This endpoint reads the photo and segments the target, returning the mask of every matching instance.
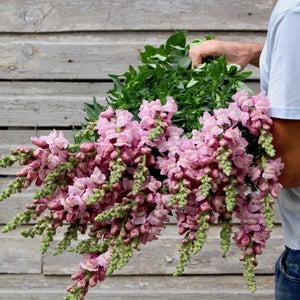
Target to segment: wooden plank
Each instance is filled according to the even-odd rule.
[[[133,257],[130,261],[123,269],[116,271],[116,274],[121,274],[150,275],[159,274],[170,275],[175,271],[179,256],[178,249],[180,245],[180,237],[177,232],[177,227],[173,225],[168,225],[159,239],[148,244],[142,247],[142,251],[135,253]],[[219,230],[219,226],[213,226],[208,233],[208,236],[202,251],[196,255],[192,255],[192,258],[185,270],[184,274],[188,275],[202,274],[241,274],[243,271],[243,266],[239,259],[242,251],[232,244],[227,256],[223,257],[220,247]],[[44,274],[48,275],[69,274],[77,271],[80,258],[79,254],[69,253],[64,253],[58,256],[52,256],[52,252],[55,246],[54,243],[46,254],[43,261],[43,266]],[[262,255],[258,257],[259,263],[257,273],[269,274],[273,274],[275,262],[284,247],[283,246],[281,227],[276,225],[272,232],[272,237],[268,242],[267,247]],[[59,234],[55,238],[56,242],[60,241]]]
[[[32,194],[27,193],[23,193],[21,194],[13,195],[10,199],[6,199],[2,202],[0,202],[0,225],[5,224],[13,220],[15,216],[19,213],[22,213],[25,209],[25,205],[28,203],[32,203]],[[0,191],[2,191],[2,188],[0,188]],[[0,182],[2,181],[0,177]]]
[[[82,106],[84,102],[92,103],[94,95],[99,103],[104,104],[107,91],[112,87],[112,83],[87,83],[55,82],[44,83],[34,82],[21,82],[15,83],[3,82],[0,88],[1,93],[0,100],[0,126],[24,127],[29,126],[35,127],[40,126],[56,127],[59,126],[76,126],[81,124],[86,116]]]
[[[10,35],[0,36],[0,79],[39,79],[53,80],[60,79],[74,80],[83,79],[107,79],[109,74],[115,74],[122,73],[128,70],[129,65],[137,66],[139,53],[143,50],[145,45],[149,44],[154,46],[158,46],[165,42],[171,33],[138,32],[134,33],[130,32],[125,34],[113,32],[114,33],[106,33],[46,35]],[[265,33],[260,32],[256,33],[238,33],[219,32],[215,38],[226,40],[232,40],[258,42],[265,42]],[[188,36],[189,41],[199,37],[204,38],[204,32],[191,32]],[[248,68],[253,71],[252,78],[259,79],[259,72],[257,68],[253,67]]]
[[[199,30],[266,30],[270,14],[277,0],[263,1],[265,0],[256,1],[250,5],[247,0],[233,1],[218,1],[218,5],[213,0],[203,0],[199,2],[188,0],[183,3],[179,0],[156,0],[150,1],[130,0],[125,2],[121,1],[101,0],[103,1],[91,0],[82,1],[78,0],[68,0],[64,1],[56,0],[33,1],[27,0],[3,0],[0,6],[1,11],[0,32],[51,32],[74,31],[123,30],[172,30],[176,29]]]
[[[99,104],[106,105],[105,99],[108,91],[112,87],[112,83],[83,83],[61,82],[6,82],[0,85],[0,126],[7,127],[36,127],[40,126],[45,127],[65,127],[80,126],[86,116],[83,107],[83,102],[92,103],[93,96],[95,96]],[[0,133],[0,153],[6,152],[5,147],[17,146],[21,144],[30,142],[30,137],[23,130],[22,134],[16,133],[16,136],[10,132],[8,136],[2,130]],[[256,93],[260,90],[258,81],[250,82],[246,82]],[[26,140],[22,138],[24,132]],[[11,140],[14,145],[7,142]],[[50,134],[50,129],[49,132],[44,134]]]
[[[180,300],[184,299],[189,300],[199,299],[204,300],[226,299],[235,300],[270,300],[274,299],[274,283],[273,276],[257,276],[257,290],[253,295],[248,291],[243,276],[236,276],[224,275],[216,277],[214,276],[184,276],[180,277],[164,276],[131,276],[111,276],[105,279],[105,281],[95,287],[90,289],[85,299],[90,300],[102,299],[109,300],[130,300],[134,299],[138,300],[153,299]],[[33,275],[29,276],[19,275],[0,275],[0,299],[20,300],[19,299],[30,300],[39,300],[62,299],[66,294],[65,287],[72,283],[69,276],[53,276]]]
[[[0,228],[0,268],[0,273],[41,273],[41,261],[40,246],[41,240],[38,238],[32,239],[25,241],[20,235],[20,229],[16,229],[16,231],[2,234],[3,225]]]

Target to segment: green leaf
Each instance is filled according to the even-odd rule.
[[[174,46],[178,46],[184,48],[186,45],[186,32],[184,31],[180,31],[170,36],[166,42],[166,47],[165,47],[167,51],[171,51]]]
[[[147,45],[143,48],[145,48],[145,51],[141,53],[140,54],[141,62],[143,63],[147,63],[148,58],[152,56],[156,53],[156,51],[154,47],[150,45]]]
[[[181,51],[185,51],[187,49],[184,47],[173,45],[171,45],[171,47],[177,50]]]
[[[238,88],[240,89],[238,90],[247,89],[249,95],[255,94],[254,93],[254,91],[248,86],[243,82],[239,81],[237,83]]]
[[[232,64],[226,66],[228,71],[228,73],[234,73],[238,72],[241,68],[240,65]]]
[[[152,58],[156,58],[162,61],[164,61],[168,58],[165,56],[163,56],[159,54],[156,54],[152,56]]]
[[[188,82],[188,83],[186,87],[189,88],[190,88],[199,82],[200,81],[198,81],[193,78]]]
[[[191,64],[191,59],[188,55],[188,57],[184,56],[182,57],[180,57],[180,58],[177,63],[178,63],[178,66],[183,69],[185,69],[185,70],[189,68]]]
[[[210,35],[205,35],[205,39],[208,40],[210,40],[215,39],[215,35],[213,34],[208,34]]]

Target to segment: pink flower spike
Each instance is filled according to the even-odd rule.
[[[59,133],[54,129],[48,136],[44,137],[45,141],[49,144],[49,148],[51,151],[51,152],[55,154],[60,152],[62,149],[66,149],[69,144],[69,142],[65,139],[62,131],[59,131]]]
[[[57,147],[57,148],[62,149],[66,149],[69,144],[70,143],[66,140],[62,131],[59,131],[59,135],[58,136],[55,140],[54,142]]]
[[[234,95],[232,97],[233,101],[234,99],[235,101],[240,108],[244,102],[248,100],[248,90],[246,89],[242,89],[242,90],[238,92]]]
[[[107,270],[108,265],[111,257],[112,256],[111,249],[110,247],[106,252],[102,254],[95,259],[100,266],[102,266],[104,270]]]
[[[162,107],[161,111],[165,111],[169,113],[169,118],[171,119],[176,111],[177,111],[177,103],[176,105],[175,101],[173,97],[167,97],[167,101],[165,105]]]
[[[110,105],[107,110],[100,113],[99,118],[104,118],[108,120],[109,120],[114,117],[115,112],[114,111],[112,107]]]
[[[263,91],[258,94],[259,95],[253,96],[252,97],[253,100],[255,108],[268,115],[269,115],[269,108],[270,104],[269,100],[266,96],[264,91]]]
[[[80,150],[85,153],[87,153],[92,152],[95,148],[95,144],[91,142],[84,142],[86,143],[82,143],[80,147]]]
[[[117,121],[116,122],[116,126],[120,128],[124,126],[132,120],[133,114],[126,110],[121,110],[117,109],[116,112],[116,117]]]
[[[223,124],[231,125],[231,121],[229,119],[228,109],[225,109],[221,108],[219,109],[215,109],[214,111],[214,115],[216,119],[216,123],[219,125],[225,125]]]
[[[84,259],[80,261],[79,266],[81,269],[91,271],[97,271],[98,269],[99,264],[97,259],[97,255],[95,254],[87,254]]]
[[[262,177],[265,179],[272,179],[276,181],[277,181],[280,174],[281,174],[280,170],[284,167],[284,165],[281,161],[281,158],[277,158],[276,160],[270,160],[266,163],[264,173],[263,171]]]
[[[241,113],[241,111],[238,107],[236,103],[230,103],[227,109],[227,114],[228,114],[230,119],[233,121],[233,125],[236,125],[240,120],[242,111]]]
[[[49,146],[49,145],[46,141],[42,135],[41,137],[37,138],[39,137],[32,137],[31,140],[33,144],[43,149],[48,148]]]
[[[105,180],[106,178],[104,174],[102,173],[98,167],[95,167],[94,171],[93,172],[90,177],[92,181],[93,182],[98,185],[102,184]]]

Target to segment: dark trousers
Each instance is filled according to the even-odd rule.
[[[293,250],[287,247],[281,255],[278,260],[275,267],[275,300],[300,300],[300,250]]]

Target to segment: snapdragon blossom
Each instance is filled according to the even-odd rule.
[[[178,233],[183,236],[180,251],[180,261],[174,274],[181,275],[192,254],[199,252],[205,241],[208,228],[217,222],[221,227],[220,235],[223,254],[227,252],[232,238],[242,252],[241,260],[245,263],[245,274],[250,291],[256,290],[254,274],[258,263],[257,256],[261,254],[271,231],[273,214],[272,205],[281,188],[278,177],[283,166],[280,159],[273,160],[274,153],[270,131],[272,121],[268,113],[268,98],[262,93],[250,97],[245,89],[233,96],[233,101],[224,108],[215,109],[212,114],[205,112],[199,121],[202,128],[191,132],[191,137],[187,137],[181,128],[172,125],[172,118],[177,109],[174,99],[169,97],[164,105],[159,99],[151,102],[144,100],[137,115],[139,120],[134,120],[131,112],[109,108],[100,114],[98,120],[89,127],[95,135],[94,141],[85,141],[79,145],[71,145],[60,132],[53,131],[50,135],[32,139],[35,148],[19,147],[12,158],[2,158],[2,166],[18,159],[23,167],[18,173],[18,177],[1,195],[1,200],[33,184],[42,188],[33,195],[33,202],[26,206],[27,210],[5,226],[4,232],[14,229],[22,223],[35,219],[39,224],[22,231],[23,236],[43,235],[42,254],[47,250],[58,227],[68,224],[64,237],[53,253],[58,254],[68,249],[82,254],[83,258],[79,264],[79,271],[71,277],[76,282],[68,287],[69,295],[66,299],[83,299],[89,288],[94,286],[117,269],[123,267],[133,255],[134,250],[139,251],[143,245],[157,239],[172,213],[177,219]],[[70,249],[71,242],[77,240],[78,232],[88,237]],[[240,220],[237,229],[233,228],[233,216]]]

